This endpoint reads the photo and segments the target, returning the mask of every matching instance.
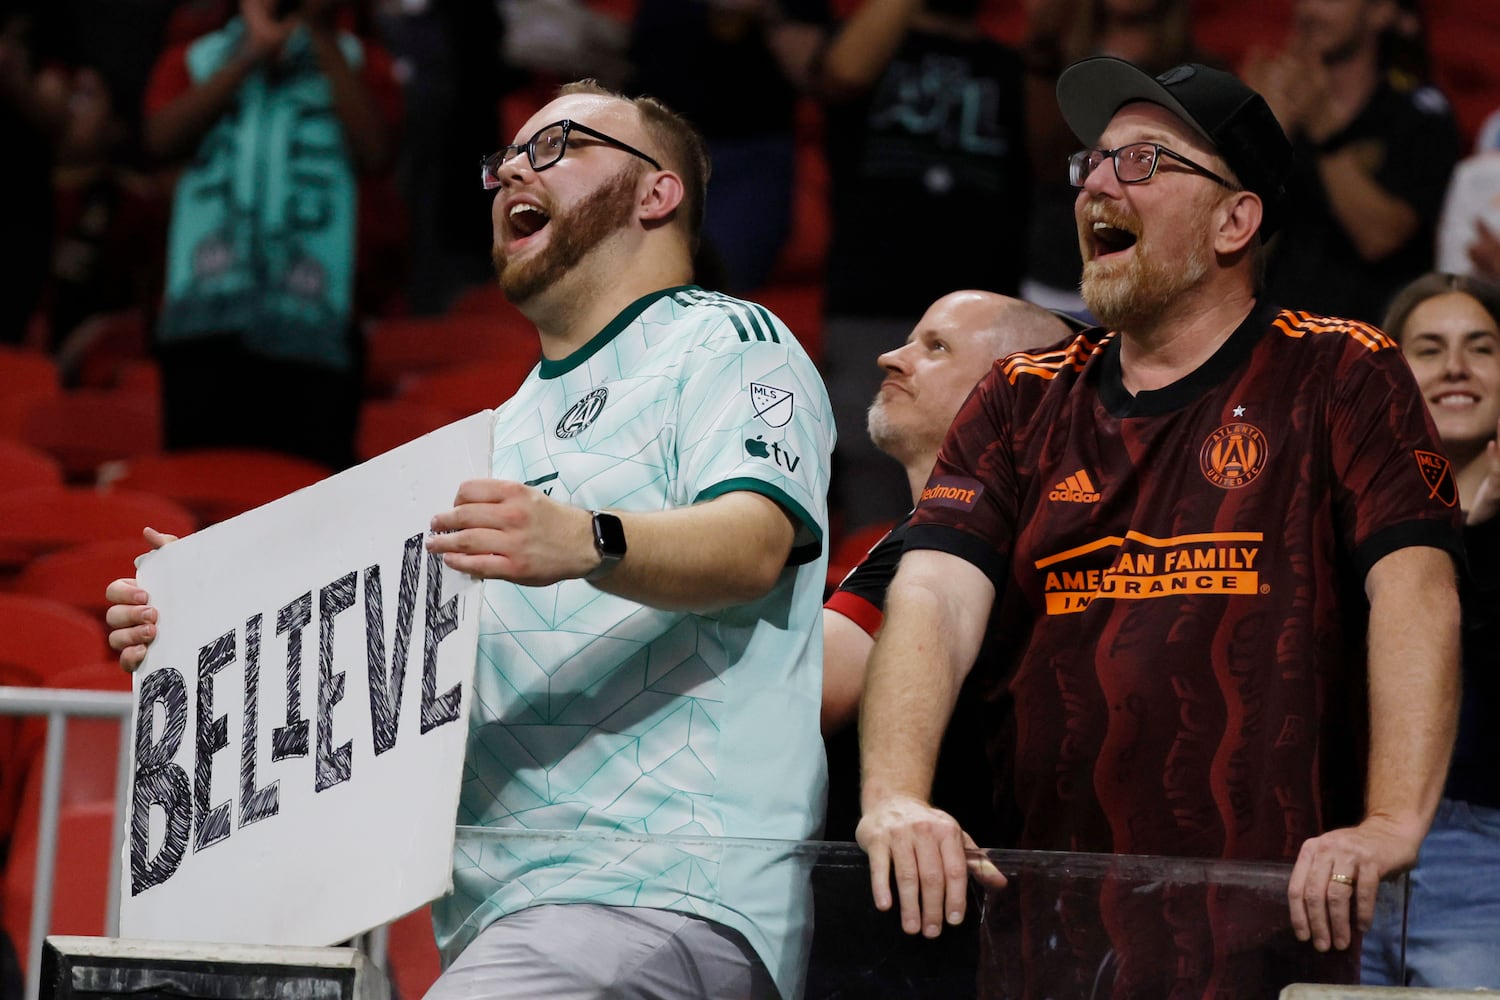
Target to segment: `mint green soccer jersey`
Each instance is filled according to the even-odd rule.
[[[755,491],[776,500],[798,524],[791,560],[773,589],[760,600],[708,614],[663,611],[610,595],[579,579],[536,589],[492,580],[486,584],[459,824],[627,836],[583,848],[461,841],[455,856],[454,893],[434,905],[439,942],[449,961],[489,922],[530,905],[583,902],[662,908],[712,918],[745,934],[787,997],[800,995],[811,921],[806,872],[743,850],[645,844],[627,838],[663,836],[807,839],[820,829],[826,778],[819,723],[827,486],[835,423],[818,370],[783,324],[761,306],[688,285],[638,299],[585,347],[562,361],[544,361],[497,414],[493,437],[493,477],[526,483],[576,507],[642,512],[683,507],[735,491]]]

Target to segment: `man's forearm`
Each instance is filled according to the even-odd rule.
[[[599,589],[654,607],[676,610],[707,611],[755,600],[770,592],[787,563],[796,529],[790,515],[768,496],[741,490],[689,507],[646,513],[616,512],[623,523],[628,553],[615,570],[595,584]]]
[[[933,553],[908,553],[888,593],[885,624],[871,657],[860,713],[862,809],[867,811],[883,800],[899,795],[928,800],[942,736],[953,710],[960,687],[977,654],[993,595],[989,581],[969,564]],[[967,577],[957,580],[951,578],[955,569]]]
[[[1435,548],[1409,548],[1387,555],[1370,573],[1369,675],[1371,728],[1366,815],[1386,817],[1420,841],[1429,825],[1442,791],[1455,737],[1460,683],[1459,660],[1459,605],[1450,556]]]
[[[1318,154],[1318,169],[1331,210],[1361,258],[1367,261],[1378,261],[1397,251],[1414,236],[1420,223],[1416,210],[1406,202],[1392,194],[1366,173],[1355,151],[1340,150]]]
[[[339,46],[336,31],[321,29],[311,32],[313,50],[319,66],[330,86],[335,114],[339,119],[358,169],[364,172],[378,172],[388,166],[391,150],[389,130],[374,99],[355,69],[348,64]]]

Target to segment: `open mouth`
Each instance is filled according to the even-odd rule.
[[[1138,237],[1134,232],[1096,220],[1092,224],[1091,233],[1096,257],[1104,257],[1128,250],[1136,244]]]
[[[511,206],[507,216],[507,225],[514,238],[523,239],[534,235],[546,226],[550,220],[550,215],[534,204],[519,202]]]

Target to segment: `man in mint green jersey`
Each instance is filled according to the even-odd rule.
[[[709,167],[701,139],[685,121],[651,99],[629,100],[588,83],[570,85],[525,124],[516,142],[483,161],[484,185],[493,189],[494,259],[502,288],[539,330],[543,361],[496,414],[490,478],[461,484],[453,508],[435,516],[429,546],[453,568],[486,578],[459,824],[599,837],[584,842],[559,836],[457,844],[453,894],[434,903],[435,929],[448,967],[427,998],[796,997],[801,995],[812,914],[806,872],[759,851],[702,847],[707,838],[807,839],[821,828],[826,777],[819,727],[826,493],[835,422],[818,371],[785,325],[761,306],[693,286],[692,263]],[[119,580],[110,588],[112,643],[130,669],[153,633],[139,589]]]

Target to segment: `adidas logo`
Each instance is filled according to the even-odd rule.
[[[1048,495],[1048,499],[1054,501],[1091,504],[1100,502],[1101,496],[1085,471],[1081,469],[1057,484]]]

